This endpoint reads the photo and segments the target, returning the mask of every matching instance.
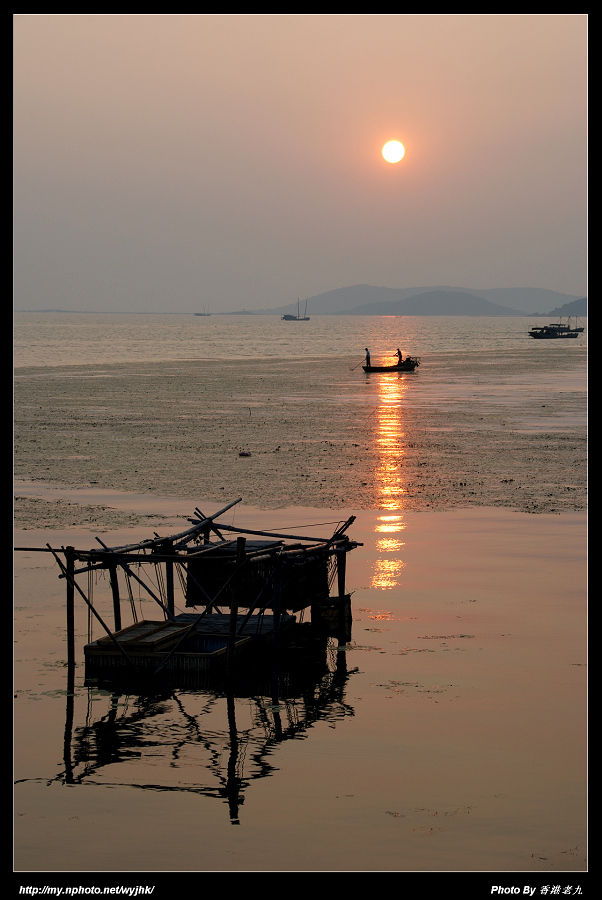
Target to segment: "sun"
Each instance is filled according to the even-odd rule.
[[[405,153],[405,147],[397,140],[388,141],[383,147],[382,152],[384,159],[390,163],[397,163],[402,159]]]

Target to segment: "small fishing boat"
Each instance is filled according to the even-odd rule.
[[[290,314],[286,314],[282,316],[282,321],[309,321],[310,317],[307,314],[307,298],[305,304],[305,312],[303,316],[300,315],[299,304],[299,299],[298,302],[298,310],[297,315]]]
[[[365,365],[362,367],[365,373],[382,372],[399,372],[414,371],[420,364],[419,358],[408,356],[400,362],[389,366]]]
[[[542,326],[532,326],[529,332],[530,337],[537,339],[577,338],[580,334],[584,332],[584,327],[577,325],[571,325],[571,318],[567,318],[566,324],[561,321]]]

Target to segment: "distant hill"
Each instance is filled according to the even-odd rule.
[[[540,316],[545,315],[551,317],[587,317],[587,298],[580,298],[556,308],[545,314],[541,313],[533,313],[532,315]]]
[[[474,291],[470,290],[467,292],[477,294],[490,301],[520,310],[526,314],[545,312],[554,306],[558,306],[565,303],[573,302],[576,297],[549,290],[533,288],[505,288],[503,289],[489,289],[482,291]]]
[[[547,314],[551,308],[575,301],[576,297],[544,289],[528,288],[500,288],[479,290],[461,287],[437,286],[405,288],[399,289],[362,284],[341,288],[308,298],[307,315],[368,314],[364,311],[356,311],[367,305],[394,303],[418,297],[422,295],[447,293],[473,296],[482,301],[505,308],[505,312],[472,313],[452,311],[453,307],[449,304],[445,313],[439,313],[418,311],[404,314],[423,315],[434,314],[453,315],[530,315],[542,313]],[[280,315],[297,312],[297,302],[295,298],[295,302],[276,308],[256,310],[254,314]],[[369,314],[401,314],[388,311],[387,313],[377,312],[375,306]],[[304,306],[306,298],[301,298]]]
[[[525,314],[520,311],[490,302],[484,298],[463,292],[453,291],[429,291],[405,299],[394,301],[377,301],[359,306],[344,314],[359,315],[457,316],[521,316]]]

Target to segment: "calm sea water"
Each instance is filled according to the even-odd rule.
[[[379,317],[315,316],[308,322],[283,322],[278,316],[214,316],[82,314],[32,314],[15,315],[14,366],[45,366],[195,359],[230,359],[344,357],[355,354],[360,362],[367,345],[373,357],[391,357],[398,346],[405,354],[422,355],[434,352],[460,353],[474,351],[490,351],[493,356],[527,347],[532,354],[539,354],[545,364],[547,342],[535,342],[527,336],[531,325],[548,321],[540,318],[408,317]],[[585,336],[573,341],[561,341],[564,353],[583,347]]]

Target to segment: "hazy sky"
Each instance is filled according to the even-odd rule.
[[[447,285],[474,288],[541,287],[583,297],[586,292],[587,15],[106,15],[14,15],[15,102],[15,292],[17,309],[48,308],[186,312],[209,307],[213,312],[277,306],[358,282],[393,287]],[[396,166],[383,161],[381,147],[389,139],[399,139],[407,150]]]

